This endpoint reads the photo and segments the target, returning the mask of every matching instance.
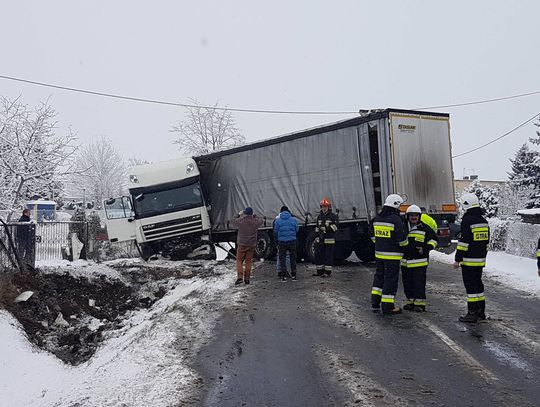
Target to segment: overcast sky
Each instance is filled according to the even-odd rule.
[[[486,99],[540,90],[540,1],[326,1],[143,1],[69,1],[14,1],[2,3],[2,39],[0,74],[96,91],[177,102],[187,102],[189,98],[241,108],[293,110],[354,111],[361,109],[396,107],[408,109]],[[33,105],[48,98],[58,113],[60,130],[72,125],[82,144],[105,134],[124,157],[135,157],[155,161],[182,155],[172,143],[174,135],[168,130],[185,115],[182,108],[124,101],[39,87],[0,79],[0,94]],[[503,102],[438,110],[450,113],[453,153],[458,154],[495,138],[540,112],[540,94]],[[538,129],[531,123],[499,142],[477,152],[454,160],[455,177],[477,172],[482,179],[505,179],[510,157]],[[353,116],[268,115],[240,113],[234,117],[249,142]]]

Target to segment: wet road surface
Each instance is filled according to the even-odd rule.
[[[331,278],[312,277],[312,265],[299,264],[298,281],[279,282],[272,263],[258,263],[251,285],[231,288],[242,291],[236,302],[225,309],[211,341],[201,349],[193,366],[202,379],[199,405],[208,406],[376,406],[534,406],[540,404],[540,300],[523,292],[513,290],[485,278],[488,321],[472,325],[460,323],[456,319],[466,311],[465,293],[459,270],[454,270],[448,265],[432,262],[428,271],[428,311],[424,313],[406,312],[396,316],[385,316],[371,312],[369,300],[374,266],[351,262],[336,268]],[[397,304],[402,303],[404,298],[400,281]]]

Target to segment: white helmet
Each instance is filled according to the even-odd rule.
[[[471,193],[466,193],[461,196],[460,200],[463,207],[465,211],[475,207],[479,207],[479,200],[477,196],[475,194]]]
[[[399,195],[395,194],[390,194],[386,199],[384,205],[390,207],[398,209],[403,202],[404,202],[403,198]]]
[[[408,207],[406,211],[407,214],[421,214],[421,211],[420,207],[414,204]]]

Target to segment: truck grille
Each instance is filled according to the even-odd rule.
[[[152,241],[171,238],[184,235],[189,234],[203,230],[201,215],[195,215],[189,217],[157,223],[142,226],[142,231],[146,241]]]

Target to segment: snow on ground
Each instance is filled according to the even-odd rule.
[[[487,256],[486,265],[484,269],[484,277],[495,280],[509,287],[525,291],[540,297],[540,277],[538,276],[536,260],[528,258],[516,256],[502,252],[490,251]],[[454,253],[450,254],[445,254],[437,251],[433,251],[429,254],[431,258],[442,263],[452,264],[454,261]]]
[[[134,311],[128,315],[119,330],[109,332],[108,337],[89,361],[76,367],[69,367],[50,354],[36,348],[28,342],[18,322],[8,312],[0,311],[0,392],[4,406],[63,406],[67,405],[88,406],[157,406],[180,405],[190,400],[190,390],[197,388],[197,376],[189,367],[189,359],[211,336],[211,331],[223,306],[241,296],[241,292],[228,290],[233,281],[232,263],[220,264],[213,262],[214,271],[211,276],[177,280],[178,285],[150,308]],[[107,266],[80,262],[71,263],[70,273],[88,276],[88,270],[94,270],[98,275]],[[60,264],[49,264],[49,272],[53,272]]]

